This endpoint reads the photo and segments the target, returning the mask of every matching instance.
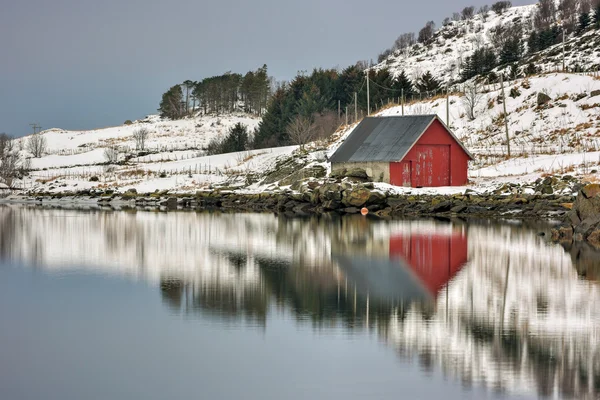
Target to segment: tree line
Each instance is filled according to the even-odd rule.
[[[243,75],[236,73],[227,72],[221,75],[205,78],[199,81],[187,80],[168,89],[162,96],[158,111],[163,118],[178,119],[200,112],[204,114],[213,114],[230,113],[236,111],[242,111],[259,116],[264,112],[271,94],[271,84],[272,80],[267,74],[267,66],[263,65],[255,71],[250,71]]]

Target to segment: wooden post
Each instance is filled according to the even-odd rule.
[[[507,152],[509,159],[511,155],[510,148],[510,140],[508,126],[508,117],[506,109],[506,100],[503,83],[503,76],[501,72],[500,77],[500,82],[502,94],[503,104],[504,115],[505,121],[505,127],[507,146]]]
[[[357,101],[357,92],[355,92],[354,95],[354,122],[355,124],[358,120],[358,116]]]
[[[367,87],[367,116],[371,115],[370,114],[370,98],[369,79],[369,72],[368,69],[366,73]]]

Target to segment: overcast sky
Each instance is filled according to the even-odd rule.
[[[137,119],[156,111],[162,93],[171,86],[187,79],[195,80],[229,71],[243,73],[267,63],[269,74],[280,80],[288,80],[301,70],[310,70],[315,67],[345,67],[359,60],[375,58],[380,51],[390,46],[400,33],[419,30],[428,19],[437,23],[467,5],[481,6],[492,2],[483,0],[450,1],[446,0],[381,0],[374,2],[351,0],[310,0],[287,2],[280,0],[231,1],[160,0],[3,0],[0,9],[0,131],[19,136],[31,132],[30,123],[38,122],[44,128],[86,129],[120,124],[127,119]],[[513,0],[514,5],[531,4],[534,0]]]

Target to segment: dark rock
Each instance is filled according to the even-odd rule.
[[[447,212],[451,210],[453,206],[452,202],[450,201],[443,201],[439,203],[434,205],[429,210],[433,213]]]
[[[600,185],[598,184],[589,184],[591,185],[587,185],[581,189],[582,194],[588,199],[595,197],[600,193]]]
[[[593,90],[592,92],[591,90],[590,97],[593,97],[600,96],[600,90]]]
[[[357,188],[349,190],[344,191],[342,199],[342,203],[347,206],[361,207],[365,205],[371,196],[371,192],[367,189],[363,187],[357,187]]]
[[[450,210],[453,213],[461,213],[467,209],[467,206],[466,206],[462,204],[454,207]]]
[[[580,219],[583,220],[600,214],[600,196],[597,195],[600,193],[600,185],[595,184],[591,185],[588,185],[581,189],[578,196],[573,204],[573,210],[575,210]]]
[[[355,207],[348,207],[341,210],[341,211],[348,214],[356,214],[360,213],[360,209]]]
[[[355,168],[347,171],[345,175],[347,177],[352,177],[362,179],[368,179],[369,177],[365,170],[360,168]]]
[[[592,232],[592,231],[596,229],[600,223],[600,215],[590,217],[584,220],[580,223],[575,226],[574,230],[574,234],[580,234],[582,238],[586,239]]]
[[[551,97],[545,94],[546,93],[539,92],[537,98],[537,105],[540,106],[544,105],[551,101]]]
[[[581,220],[578,215],[576,211],[577,210],[572,210],[567,213],[568,222],[572,225],[574,226],[580,224],[581,222]]]
[[[551,236],[553,241],[563,241],[561,240],[571,241],[573,238],[573,228],[569,225],[565,225],[551,230]]]

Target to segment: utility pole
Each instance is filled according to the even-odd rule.
[[[33,133],[35,136],[35,134],[40,132],[42,127],[39,124],[35,123],[31,123],[33,124],[29,124],[33,129]]]
[[[401,100],[402,112],[403,117],[404,115],[404,88],[402,88],[401,91]]]
[[[348,106],[346,106],[345,113],[345,125],[348,126]]]
[[[503,75],[501,72],[500,77],[500,81],[502,94],[503,106],[505,127],[507,146],[507,151],[508,157],[509,159],[511,155],[510,148],[510,140],[508,126],[508,117],[506,109],[506,100],[503,83]]]
[[[357,101],[357,92],[354,92],[354,113],[355,119],[354,117],[354,122],[355,124],[358,120],[358,116]]]
[[[338,124],[341,118],[341,102],[342,101],[338,100]]]
[[[449,128],[450,128],[450,124],[449,102],[449,90],[447,85],[446,90],[446,123],[448,127]]]
[[[369,73],[367,69],[366,77],[367,83],[366,81],[367,87],[367,116],[371,115],[370,114],[370,97],[369,78]]]

